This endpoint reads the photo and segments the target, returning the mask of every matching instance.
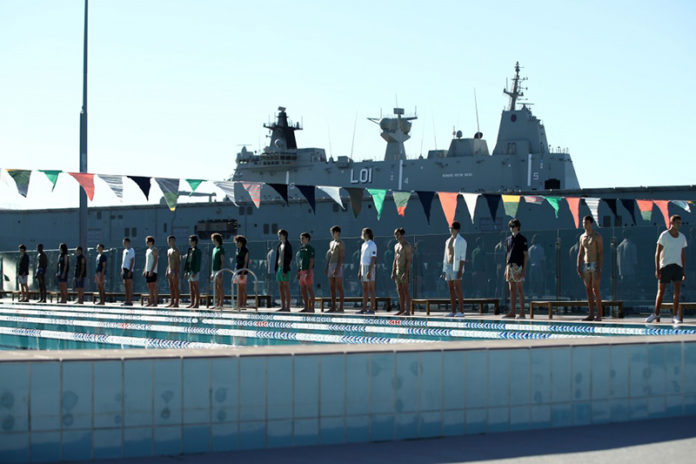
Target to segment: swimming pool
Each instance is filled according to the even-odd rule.
[[[223,311],[82,306],[18,304],[0,304],[0,349],[42,349],[174,348],[209,349],[229,347],[299,344],[375,344],[418,343],[494,339],[520,340],[659,335],[696,335],[696,326],[655,326],[623,324],[593,324],[566,322],[483,320],[470,317],[459,319],[436,317],[411,317],[313,314]]]

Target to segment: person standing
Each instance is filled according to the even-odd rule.
[[[40,303],[42,302],[45,303],[47,294],[45,281],[46,273],[48,265],[48,261],[46,253],[44,252],[44,248],[43,244],[37,244],[37,254],[36,263],[35,278],[38,283],[39,291],[39,299],[36,301]]]
[[[181,264],[181,254],[176,244],[176,239],[172,234],[167,238],[169,247],[167,254],[167,265],[166,274],[170,289],[170,302],[167,307],[179,308],[179,302],[180,293],[179,284],[179,279]]]
[[[57,303],[66,305],[68,297],[67,286],[69,266],[68,248],[66,243],[61,243],[59,246],[60,253],[57,266],[58,271],[56,276],[57,276],[60,298]]]
[[[276,252],[275,273],[279,288],[281,303],[281,307],[279,312],[290,312],[291,303],[290,288],[290,271],[293,254],[291,245],[288,240],[288,232],[284,229],[280,229],[277,233],[279,242],[276,248]]]
[[[667,284],[671,282],[673,286],[673,324],[682,324],[679,314],[679,306],[681,286],[682,282],[685,278],[685,249],[687,245],[687,240],[684,234],[679,231],[682,223],[681,217],[673,214],[670,218],[670,228],[662,232],[658,238],[655,256],[655,276],[658,281],[658,291],[656,299],[654,312],[645,319],[646,323],[660,322],[660,311]]]
[[[362,309],[358,314],[375,314],[376,310],[376,301],[375,288],[377,247],[373,239],[373,231],[369,228],[363,228],[361,235],[363,242],[361,246],[360,259],[360,265],[358,273],[358,278],[361,282],[363,291],[363,304]],[[368,309],[368,297],[370,300],[370,309]]]
[[[325,272],[329,280],[331,296],[331,306],[328,312],[338,312],[342,313],[344,308],[343,268],[345,257],[345,245],[341,238],[341,228],[337,225],[333,225],[330,230],[332,240],[329,245],[327,261]],[[339,296],[339,305],[337,310],[336,301],[337,292]]]
[[[20,293],[19,302],[29,302],[28,285],[28,279],[30,264],[28,255],[26,252],[26,247],[23,243],[18,246],[19,252],[19,258],[17,264],[17,277]]]
[[[122,255],[122,271],[121,273],[124,285],[125,299],[124,306],[132,306],[133,292],[133,279],[135,259],[135,251],[131,246],[130,239],[127,237],[123,239],[123,245],[124,249]]]
[[[86,271],[86,259],[83,253],[83,250],[81,246],[76,247],[76,262],[74,274],[74,288],[77,293],[77,297],[76,304],[84,304],[84,291]]]
[[[583,321],[601,321],[603,313],[600,291],[601,272],[603,257],[603,243],[601,235],[593,229],[594,220],[592,216],[588,215],[583,218],[583,227],[585,231],[580,237],[579,242],[579,248],[577,260],[577,270],[578,274],[582,279],[585,285],[588,300],[589,314]],[[595,304],[596,306],[596,316],[595,313]]]
[[[215,233],[211,236],[211,240],[215,246],[212,252],[212,273],[210,278],[214,281],[214,294],[215,302],[214,309],[222,309],[224,304],[224,291],[222,273],[218,273],[218,271],[223,270],[225,261],[224,258],[225,253],[222,236],[220,233]]]
[[[463,294],[461,284],[462,276],[466,259],[467,242],[459,233],[461,226],[459,222],[454,221],[449,228],[450,232],[450,237],[446,240],[443,261],[443,265],[441,277],[447,281],[449,291],[451,306],[451,311],[448,316],[464,317],[463,306]]]
[[[190,304],[185,308],[198,308],[200,304],[199,275],[201,267],[201,252],[197,247],[198,243],[198,239],[197,235],[190,235],[189,240],[189,248],[185,260],[184,268],[185,276],[189,282],[190,296]]]
[[[237,284],[238,288],[236,305],[238,309],[246,308],[247,298],[247,271],[249,264],[249,249],[246,247],[247,241],[246,237],[242,235],[238,235],[233,239],[237,248],[235,259],[236,264],[235,269],[234,284]]]
[[[412,249],[410,243],[405,240],[405,228],[397,228],[394,232],[394,236],[397,242],[394,246],[394,256],[391,274],[391,278],[395,283],[399,298],[400,310],[396,315],[411,314],[409,287],[410,272],[412,259]]]
[[[299,312],[304,312],[315,313],[314,304],[313,279],[313,271],[315,263],[315,250],[309,243],[311,239],[311,235],[307,232],[303,232],[300,236],[301,246],[299,252],[299,260],[298,279],[302,296],[304,301],[304,309]]]
[[[105,305],[105,291],[106,273],[107,259],[104,253],[105,245],[101,243],[97,245],[97,254],[95,266],[95,283],[97,286],[100,300],[98,305]]]
[[[521,224],[517,218],[513,218],[508,224],[511,234],[506,241],[506,258],[505,279],[509,286],[510,294],[510,310],[502,318],[512,318],[525,319],[524,285],[526,269],[529,256],[527,240],[520,232]],[[516,300],[519,296],[520,312],[516,317],[515,310]]]
[[[148,307],[158,307],[158,289],[157,285],[158,265],[158,249],[154,247],[155,241],[154,236],[146,236],[146,243],[147,247],[145,259],[145,267],[143,272],[149,292]]]

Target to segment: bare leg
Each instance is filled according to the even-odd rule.
[[[582,321],[590,321],[594,319],[594,298],[592,284],[592,272],[584,272],[583,275],[583,281],[585,285],[586,293],[588,299],[589,315]]]
[[[179,306],[180,292],[178,274],[177,274],[172,277],[172,286],[171,290],[172,296],[171,294],[172,302],[173,302],[172,307],[178,308]]]
[[[78,296],[77,303],[79,304],[83,304],[84,302],[84,288],[78,288],[77,290]]]
[[[223,307],[224,303],[224,296],[223,289],[222,274],[218,275],[218,276],[215,281],[216,303],[216,307],[220,309]]]
[[[246,284],[239,284],[238,289],[238,307],[242,308],[246,308],[247,297],[247,293]]]
[[[448,281],[448,286],[450,297],[451,309],[451,313],[456,315],[457,309],[456,292],[454,286],[454,281]]]
[[[329,277],[330,290],[331,296],[331,305],[329,311],[330,312],[334,312],[336,309],[336,289],[337,279],[333,277]]]
[[[456,295],[458,299],[458,306],[459,310],[458,312],[463,314],[463,293],[461,285],[462,285],[461,280],[457,280],[455,281],[454,282],[454,288]]]
[[[336,284],[336,288],[338,292],[339,298],[339,307],[338,312],[343,312],[344,310],[344,297],[343,278],[341,277],[337,277],[336,279],[335,277]]]
[[[194,292],[194,286],[193,282],[189,281],[189,287],[190,301],[189,305],[186,306],[186,308],[192,308],[194,304],[195,295]]]
[[[524,293],[523,282],[519,282],[515,285],[517,285],[517,292],[519,296],[520,310],[520,317],[524,317],[525,315],[525,298]]]
[[[192,292],[192,296],[193,308],[198,308],[200,304],[200,293],[199,286],[198,282],[192,282],[191,284]]]
[[[375,281],[371,281],[369,282],[368,283],[368,287],[370,292],[371,302],[371,309],[376,312],[377,310],[376,300],[375,287]]]
[[[680,281],[675,281],[673,284],[673,317],[679,317],[679,308],[680,294],[681,286],[682,282]]]
[[[411,305],[408,281],[404,281],[401,285],[403,296],[403,308],[404,314],[411,314]]]
[[[363,311],[367,311],[368,294],[369,294],[368,283],[363,281],[362,283],[361,281],[363,291],[362,300],[362,309]]]
[[[404,308],[405,310],[404,302],[404,298],[403,291],[400,284],[398,282],[396,283],[395,283],[398,296],[399,300],[400,311],[395,314],[396,315],[400,315],[404,314]]]
[[[309,312],[315,313],[315,304],[314,299],[315,301],[315,296],[313,290],[313,286],[308,284],[307,288],[309,295]]]
[[[603,316],[603,309],[601,300],[600,289],[600,279],[598,275],[593,273],[592,278],[592,286],[593,294],[595,298],[595,302],[597,310],[595,320],[601,320]]]
[[[158,286],[157,282],[153,282],[152,285],[152,291],[154,298],[153,305],[151,306],[156,307],[158,306],[159,298],[158,290]]]
[[[658,282],[658,292],[656,298],[654,313],[658,316],[660,315],[660,311],[664,296],[667,284],[666,283]]]

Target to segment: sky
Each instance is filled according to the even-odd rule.
[[[693,185],[696,149],[686,141],[696,122],[696,2],[687,0],[579,1],[432,1],[399,0],[335,2],[301,0],[256,2],[224,0],[92,0],[89,5],[89,68],[88,72],[89,172],[98,173],[223,180],[234,172],[236,154],[245,143],[253,151],[265,146],[267,130],[262,127],[282,105],[292,120],[302,122],[305,129],[297,134],[299,147],[323,147],[330,156],[351,155],[356,159],[382,159],[385,147],[378,128],[366,118],[389,114],[397,104],[418,116],[405,147],[412,158],[433,149],[447,149],[454,127],[470,137],[476,130],[475,91],[481,131],[493,150],[501,112],[509,100],[501,93],[519,60],[533,112],[545,123],[549,144],[570,150],[581,187]],[[4,168],[79,170],[79,114],[82,103],[83,0],[0,0],[0,208],[62,207],[76,204],[78,184],[63,174],[54,192],[47,179],[34,175],[27,200],[18,195]],[[120,204],[104,184],[98,181],[94,204]],[[145,203],[135,185],[126,184],[125,203]],[[160,202],[155,186],[150,202]]]

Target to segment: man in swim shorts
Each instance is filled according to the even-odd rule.
[[[594,220],[592,216],[588,215],[583,218],[583,227],[585,231],[580,237],[577,261],[577,272],[584,282],[588,299],[589,315],[582,320],[584,321],[601,321],[603,310],[601,301],[600,288],[601,272],[603,256],[603,243],[601,235],[593,229]],[[596,316],[595,313],[595,304],[596,306]]]

